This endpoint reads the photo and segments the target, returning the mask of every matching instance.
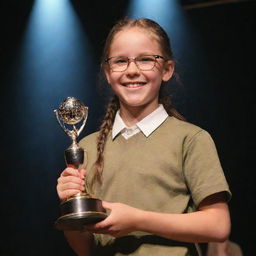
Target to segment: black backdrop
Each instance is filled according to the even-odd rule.
[[[252,90],[255,83],[255,30],[256,2],[246,2],[186,10],[188,21],[194,28],[192,38],[198,41],[197,45],[187,40],[186,44],[187,50],[180,56],[178,68],[183,85],[173,91],[174,102],[188,120],[208,130],[215,140],[222,164],[233,194],[230,204],[232,227],[231,239],[241,245],[245,255],[254,255],[256,249],[253,231],[255,200],[253,196],[255,191],[254,180],[255,135],[253,126],[255,121],[255,103]],[[73,90],[62,92],[49,89],[45,95],[37,95],[33,102],[26,93],[21,91],[16,76],[19,71],[13,65],[24,33],[33,1],[10,1],[1,4],[1,34],[0,49],[1,65],[0,90],[1,94],[0,109],[1,123],[0,127],[1,141],[1,229],[2,236],[0,250],[0,255],[73,255],[61,232],[53,228],[54,220],[59,216],[58,201],[55,189],[56,180],[60,172],[64,167],[62,150],[67,147],[68,140],[56,123],[52,111],[63,96],[73,95]],[[74,7],[92,43],[95,56],[99,59],[105,36],[114,22],[125,14],[128,1],[110,1],[89,3],[84,1],[73,1]],[[96,130],[104,109],[104,97],[94,87],[90,99],[80,95],[92,109],[84,135]],[[97,68],[91,73],[92,81],[97,84]],[[205,55],[200,57],[202,47]]]

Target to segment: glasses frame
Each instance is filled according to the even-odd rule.
[[[124,70],[118,71],[112,69],[109,63],[109,59],[110,61],[111,59],[119,57],[120,56],[113,56],[106,59],[105,58],[105,63],[107,63],[108,64],[110,69],[114,72],[123,72],[127,70],[129,66],[130,63],[133,62],[134,62],[137,68],[141,71],[147,71],[152,70],[155,66],[157,62],[158,59],[163,59],[165,62],[166,60],[163,56],[159,55],[154,55],[146,54],[144,55],[140,55],[136,57],[122,57],[128,61],[127,64],[126,68]],[[149,69],[141,69],[137,63],[137,59],[140,57],[145,57],[143,56],[148,57],[146,56],[154,57],[155,59],[153,67]]]

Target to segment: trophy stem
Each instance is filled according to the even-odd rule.
[[[84,150],[82,148],[76,147],[72,147],[73,145],[72,143],[71,147],[67,148],[64,152],[65,156],[65,160],[66,164],[68,167],[72,167],[76,169],[79,169],[81,165],[84,161]]]

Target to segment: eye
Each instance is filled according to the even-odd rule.
[[[112,60],[114,65],[115,64],[126,64],[127,62],[127,58],[119,57],[114,58]]]
[[[139,56],[137,59],[137,61],[146,63],[147,62],[154,62],[155,60],[156,59],[152,56]]]

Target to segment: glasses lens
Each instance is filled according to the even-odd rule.
[[[154,56],[146,55],[142,55],[144,56],[140,56],[136,58],[136,62],[138,67],[140,68],[138,69],[145,70],[149,70],[153,69],[156,60]]]
[[[128,62],[128,58],[118,57],[114,57],[109,60],[109,64],[110,68],[114,71],[123,71],[127,68]]]

